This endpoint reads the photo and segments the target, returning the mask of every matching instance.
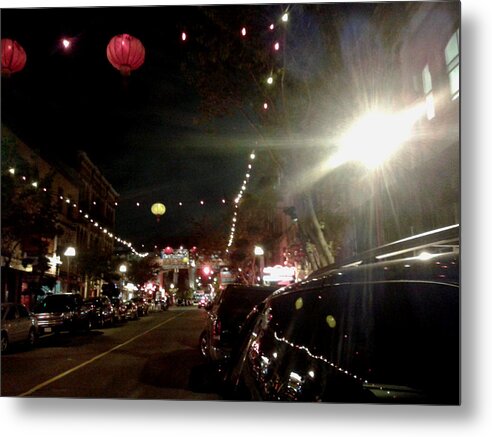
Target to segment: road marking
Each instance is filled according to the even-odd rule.
[[[98,355],[54,377],[42,383],[17,396],[22,397],[28,396],[31,394],[72,373],[85,366],[92,363],[97,360],[118,349],[130,343],[136,339],[175,319],[185,313],[181,311],[181,313],[168,319],[163,322],[140,334],[114,347],[109,350]]]

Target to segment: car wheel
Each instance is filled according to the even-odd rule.
[[[1,336],[1,351],[2,353],[6,353],[7,352],[9,348],[9,344],[8,337],[6,333],[2,333]]]
[[[37,341],[37,334],[35,329],[33,328],[31,328],[28,335],[28,339],[27,342],[29,347],[34,347]]]
[[[207,359],[209,359],[209,354],[208,337],[206,333],[207,332],[203,332],[200,337],[199,344],[200,351],[203,357]]]

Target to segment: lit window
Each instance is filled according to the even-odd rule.
[[[445,51],[445,56],[449,80],[450,88],[450,92],[452,100],[453,100],[459,97],[459,30],[457,30],[451,37],[446,46]]]
[[[428,64],[424,68],[422,72],[423,89],[425,96],[426,107],[427,117],[430,120],[435,117],[435,111],[434,100],[432,90],[432,81],[430,72]]]

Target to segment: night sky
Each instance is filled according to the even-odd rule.
[[[26,51],[27,61],[25,68],[8,79],[2,79],[2,122],[31,147],[62,161],[70,162],[76,150],[84,150],[121,196],[117,213],[116,234],[132,242],[137,249],[143,242],[148,250],[151,244],[186,244],[191,222],[205,215],[216,218],[229,208],[242,183],[250,151],[255,147],[256,138],[248,125],[237,116],[205,125],[194,123],[198,115],[198,96],[182,77],[180,66],[187,49],[181,40],[182,24],[200,16],[197,6],[1,9],[1,36],[18,41]],[[106,47],[112,37],[126,32],[139,39],[146,48],[145,64],[131,74],[126,84],[121,75],[107,60]],[[158,223],[150,211],[151,204],[158,201],[164,203],[168,210]],[[60,43],[63,37],[72,38],[72,47],[65,51]],[[228,207],[220,203],[223,196],[228,200]],[[199,204],[201,198],[207,203],[204,207]]]

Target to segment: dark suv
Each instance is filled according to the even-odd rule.
[[[334,269],[273,293],[249,319],[240,351],[235,358],[229,380],[231,384],[229,394],[233,399],[283,401],[369,403],[439,404],[455,405],[460,403],[460,375],[459,254],[416,256],[398,260]]]
[[[34,313],[38,322],[39,334],[58,333],[62,331],[75,331],[79,329],[88,330],[92,329],[92,321],[90,317],[90,310],[84,303],[81,294],[61,293],[63,294],[55,294],[46,296],[34,309]]]
[[[206,326],[200,337],[199,344],[202,355],[206,358],[215,361],[227,360],[230,356],[231,351],[234,346],[244,322],[248,314],[253,308],[276,290],[276,287],[271,287],[255,285],[250,285],[230,284],[220,293],[212,303],[209,309]]]

